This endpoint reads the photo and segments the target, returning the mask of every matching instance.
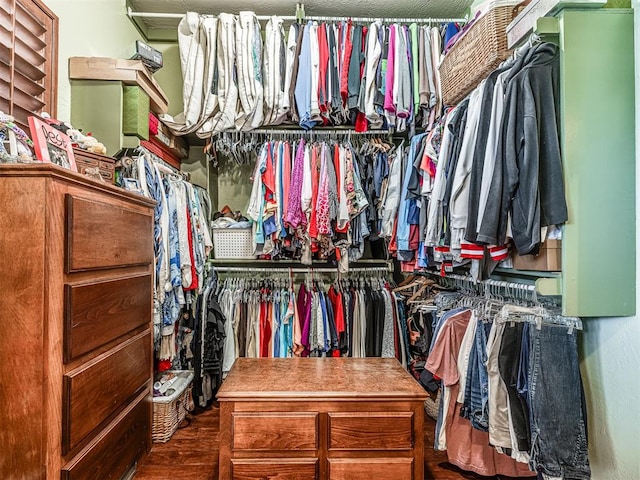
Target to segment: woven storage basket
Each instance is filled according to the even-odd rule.
[[[441,399],[441,391],[439,388],[436,396],[433,400],[430,396],[425,400],[424,405],[425,412],[427,415],[437,421],[438,417],[439,407]]]
[[[165,397],[153,397],[153,404],[152,441],[158,443],[164,443],[168,441],[178,428],[179,424],[185,419],[188,411],[193,408],[192,391],[193,372],[175,372],[180,376],[179,380],[171,387],[176,389],[172,395]]]
[[[214,249],[214,258],[219,259],[250,259],[254,258],[253,251],[252,237],[253,233],[251,228],[212,228]]]
[[[454,105],[460,102],[467,95],[486,77],[511,55],[511,51],[507,47],[507,41],[506,28],[516,15],[518,7],[510,6],[497,6],[485,13],[451,49],[444,58],[439,68],[443,101],[447,105]]]

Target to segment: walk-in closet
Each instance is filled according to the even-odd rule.
[[[192,0],[0,0],[0,272],[2,333],[0,343],[0,478],[8,480],[517,480],[637,480],[640,430],[637,292],[636,154],[640,33],[637,1],[490,0],[243,2]]]

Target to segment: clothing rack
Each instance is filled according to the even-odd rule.
[[[298,267],[278,268],[262,267],[256,268],[246,267],[214,266],[215,271],[222,273],[229,272],[262,273],[338,273],[337,267],[330,268],[326,267],[319,267],[319,268],[311,266],[307,267]],[[383,267],[356,267],[350,268],[346,275],[353,273],[390,273],[390,266],[385,266]]]
[[[256,129],[244,132],[238,132],[245,135],[255,134],[287,135],[291,134],[296,135],[329,135],[333,136],[344,135],[387,135],[391,133],[389,129],[370,130],[363,132],[357,132],[351,128],[337,129],[312,129],[308,130],[300,129],[271,129],[266,128],[262,129]]]
[[[190,181],[190,174],[187,172],[182,172],[176,168],[169,164],[164,160],[156,155],[145,148],[141,146],[138,146],[135,151],[139,154],[141,153],[150,155],[153,163],[158,169],[161,172],[170,175],[175,175],[180,177],[186,181]]]
[[[338,16],[306,16],[302,17],[294,16],[277,16],[285,21],[324,21],[328,22],[337,21],[346,21],[371,23],[377,21],[384,23],[454,23],[463,23],[468,20],[465,18],[438,18],[434,17],[420,18],[392,18],[360,17]],[[147,12],[134,12],[130,6],[127,9],[127,16],[131,18],[135,17],[150,18],[182,19],[185,14],[177,13]],[[261,21],[267,21],[274,16],[268,15],[256,15],[256,18]]]
[[[479,295],[496,296],[530,301],[534,302],[538,301],[538,294],[535,285],[489,279],[477,282],[473,281],[470,277],[457,274],[448,274],[444,277],[434,272],[425,272],[439,281],[438,283],[443,284],[452,279],[453,286],[458,286],[464,290],[477,292]]]

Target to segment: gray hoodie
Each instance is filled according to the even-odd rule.
[[[542,226],[560,224],[567,221],[567,209],[565,197],[558,130],[559,62],[558,46],[550,43],[542,43],[532,47],[524,56],[522,69],[509,79],[506,91],[502,133],[490,196],[478,236],[478,241],[500,245],[506,241],[508,214],[511,213],[514,245],[520,254],[537,253],[541,242],[540,231]]]

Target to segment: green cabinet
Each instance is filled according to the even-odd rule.
[[[635,107],[633,14],[631,10],[602,9],[594,10],[579,10],[565,9],[557,14],[561,55],[561,139],[569,220],[563,231],[561,290],[564,314],[587,317],[635,315],[636,282],[635,261],[636,229],[635,202]]]

